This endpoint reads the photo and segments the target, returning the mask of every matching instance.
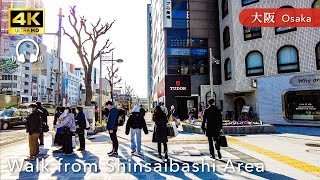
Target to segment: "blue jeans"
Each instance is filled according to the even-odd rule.
[[[137,151],[140,152],[141,152],[141,129],[137,129],[139,128],[135,129],[132,128],[130,129],[131,133],[131,148],[132,150],[137,148]],[[136,143],[135,141],[137,141],[137,145]]]

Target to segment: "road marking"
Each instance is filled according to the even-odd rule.
[[[280,154],[257,146],[241,141],[235,138],[229,137],[227,138],[229,142],[239,145],[250,150],[257,152],[272,159],[279,161],[290,166],[298,169],[303,171],[317,176],[320,177],[320,167],[315,166],[311,164],[306,163],[290,157],[285,155]]]

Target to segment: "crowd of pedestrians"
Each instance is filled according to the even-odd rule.
[[[56,132],[54,139],[55,144],[62,146],[61,150],[65,155],[69,155],[73,153],[73,138],[74,134],[78,134],[80,146],[79,151],[85,151],[85,131],[88,130],[88,123],[82,107],[73,108],[67,107],[58,107],[57,106],[53,124]],[[157,143],[157,148],[159,156],[162,159],[164,153],[164,161],[168,160],[168,123],[173,120],[178,127],[177,112],[173,104],[169,112],[163,103],[161,103],[153,109],[152,121],[154,122],[154,126],[152,138],[152,142]],[[42,107],[40,102],[29,106],[30,113],[27,119],[27,133],[29,133],[29,143],[30,155],[29,159],[34,159],[38,157],[39,151],[39,146],[44,145],[43,136],[43,132],[48,132],[47,118],[49,115],[48,111]],[[215,147],[220,160],[222,157],[220,150],[219,139],[220,134],[222,131],[222,119],[221,110],[215,105],[215,100],[211,99],[208,102],[209,107],[203,113],[202,129],[208,138],[210,154],[211,158],[215,158]],[[142,140],[142,130],[146,135],[149,132],[147,126],[145,118],[146,110],[141,106],[135,106],[129,116],[125,129],[125,134],[131,136],[131,154],[137,153],[142,156],[141,142]],[[119,144],[117,134],[118,126],[122,126],[124,124],[126,113],[122,108],[117,107],[109,100],[102,111],[103,119],[107,120],[106,128],[112,142],[112,148],[108,155],[114,157],[118,156]]]

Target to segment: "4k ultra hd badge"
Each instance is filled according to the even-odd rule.
[[[44,34],[44,24],[45,26],[44,19],[44,9],[40,8],[9,8],[8,13],[8,33],[11,34]]]

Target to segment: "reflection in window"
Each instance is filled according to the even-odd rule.
[[[261,27],[244,27],[244,40],[248,40],[260,38],[262,37],[261,31]]]
[[[313,8],[320,8],[320,0],[315,0],[312,5]]]
[[[320,70],[320,42],[319,42],[316,47],[316,58],[317,70]]]
[[[225,60],[224,68],[225,74],[225,79],[226,81],[231,79],[231,72],[232,74],[231,69],[231,62],[229,58]]]
[[[278,73],[298,72],[300,71],[299,69],[298,50],[293,46],[285,46],[281,48],[280,48],[277,54],[278,62]]]
[[[223,32],[223,37],[224,49],[225,49],[230,46],[230,36],[229,27],[228,26],[226,27],[225,28]]]
[[[174,10],[172,12],[172,18],[177,19],[189,19],[188,11],[184,11]]]
[[[187,29],[168,29],[167,32],[167,36],[170,37],[188,37],[189,34]]]
[[[189,39],[187,38],[167,38],[167,46],[170,47],[189,47]]]
[[[295,31],[298,29],[295,27],[276,27],[275,29],[275,33],[278,34],[279,34],[290,32]],[[284,7],[279,7],[282,8],[294,8],[290,6],[282,6]]]
[[[228,0],[223,0],[221,6],[222,4],[222,19],[228,15]]]
[[[208,39],[206,38],[192,38],[191,44],[192,42],[192,47],[208,47]]]
[[[285,114],[287,119],[290,120],[303,120],[316,121],[320,121],[320,91],[318,90],[307,90],[303,91],[290,91],[285,93],[284,98]]]
[[[175,10],[188,10],[188,3],[186,1],[182,2],[184,1],[180,2],[172,2],[172,9]]]
[[[244,6],[249,5],[260,1],[258,0],[242,0],[242,6]]]
[[[257,51],[253,51],[249,53],[248,54],[246,58],[246,76],[254,76],[263,75],[264,73],[263,57],[261,53],[262,52]]]

